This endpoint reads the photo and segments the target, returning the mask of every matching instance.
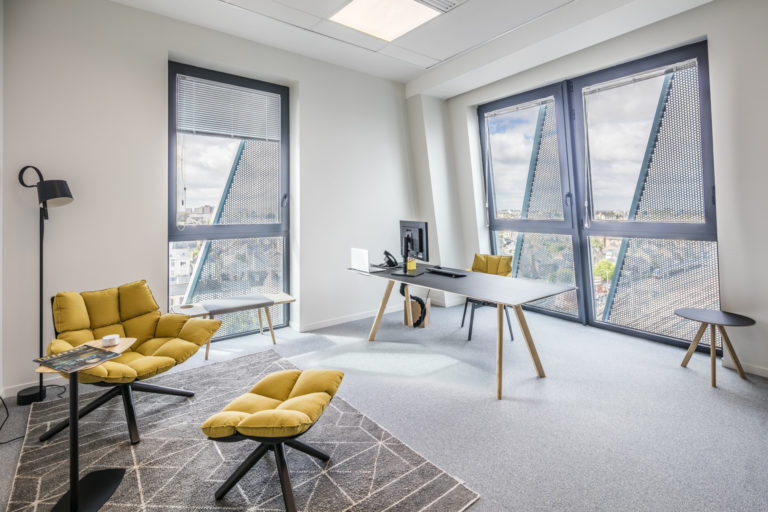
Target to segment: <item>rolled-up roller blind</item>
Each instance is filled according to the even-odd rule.
[[[179,74],[176,78],[176,125],[177,131],[192,133],[276,141],[281,140],[280,111],[280,96],[273,93],[251,89]]]

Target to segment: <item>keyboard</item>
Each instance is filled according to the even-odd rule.
[[[445,269],[431,268],[427,268],[426,271],[435,274],[449,277],[454,278],[464,277],[468,274],[462,272],[454,271],[456,270]]]

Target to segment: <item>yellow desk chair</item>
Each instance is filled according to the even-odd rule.
[[[499,256],[483,254],[475,254],[474,260],[470,271],[506,276],[510,276],[512,272],[511,266],[512,262],[512,256]],[[469,330],[467,342],[471,340],[475,310],[480,307],[489,306],[496,306],[496,304],[467,297],[462,318],[461,327],[463,328],[465,321],[468,304],[472,305],[470,316]],[[511,340],[514,341],[509,313],[506,305],[504,310],[508,324]]]
[[[81,418],[117,396],[122,395],[131,443],[135,444],[140,441],[132,397],[132,391],[191,397],[193,392],[144,383],[143,380],[164,372],[188,359],[213,336],[221,324],[220,320],[192,318],[179,314],[162,314],[146,282],[142,280],[103,290],[87,292],[60,292],[51,300],[56,337],[48,346],[48,354],[60,353],[109,334],[117,334],[122,337],[136,338],[136,342],[119,356],[90,369],[79,372],[79,382],[111,388],[107,392],[89,402],[78,412]],[[68,419],[51,428],[40,437],[40,441],[45,441],[69,426]]]

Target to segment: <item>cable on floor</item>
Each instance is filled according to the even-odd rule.
[[[10,417],[10,412],[4,399],[0,395],[0,401],[4,410],[5,410],[6,416],[0,424],[0,432]],[[67,389],[64,385],[46,385],[45,388],[61,388],[61,391],[57,393],[57,398],[63,398],[63,395],[66,393]],[[0,445],[3,445],[23,439],[26,436],[22,435],[5,441],[0,441]]]

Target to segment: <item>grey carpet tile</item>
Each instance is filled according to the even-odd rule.
[[[130,445],[121,400],[115,398],[80,421],[80,454],[81,476],[93,470],[111,468],[126,468],[126,474],[120,486],[102,511],[117,512],[157,510],[208,510],[263,511],[282,510],[284,505],[274,460],[269,453],[220,501],[214,501],[213,492],[257,446],[257,442],[219,443],[208,440],[198,428],[202,422],[237,396],[248,391],[260,378],[275,371],[295,367],[271,350],[228,361],[165,375],[151,380],[156,384],[195,391],[193,399],[134,392],[141,442],[136,445]],[[439,469],[342,399],[336,396],[317,424],[300,439],[329,454],[332,461],[325,463],[287,447],[287,459],[298,509],[312,512],[351,510],[357,511],[396,510],[462,511],[478,500],[478,495],[458,480]],[[40,433],[67,416],[68,400],[61,400],[33,404],[9,503],[8,511],[49,510],[68,489],[68,440],[66,430],[44,444],[36,440]],[[89,393],[81,397],[81,405],[98,394]]]

